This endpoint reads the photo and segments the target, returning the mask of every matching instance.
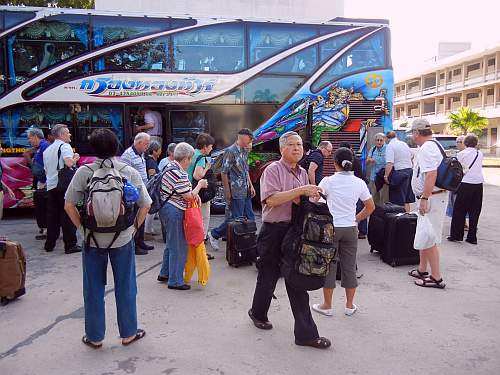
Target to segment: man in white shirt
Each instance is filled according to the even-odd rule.
[[[477,225],[482,207],[484,178],[482,172],[482,164],[483,156],[482,152],[477,149],[478,140],[477,136],[473,134],[468,134],[463,141],[466,148],[459,152],[456,156],[463,166],[464,172],[464,176],[457,192],[456,198],[453,209],[453,213],[450,231],[449,241],[462,241],[464,236],[464,222],[467,214],[469,218],[469,228],[466,242],[477,245]]]
[[[71,140],[71,134],[68,128],[65,124],[56,124],[52,129],[55,140],[43,153],[43,163],[46,176],[47,202],[47,236],[44,248],[48,252],[53,251],[60,233],[60,229],[62,228],[65,253],[68,254],[82,251],[81,247],[77,246],[76,228],[71,221],[64,209],[64,198],[65,192],[57,190],[58,180],[58,173],[64,166],[73,167],[79,159],[79,155],[74,153],[70,144]]]
[[[160,112],[151,110],[150,108],[144,108],[143,111],[144,121],[144,125],[137,126],[136,130],[140,132],[144,132],[150,135],[152,141],[155,140],[162,146],[162,117]]]
[[[391,131],[386,134],[388,141],[386,149],[386,164],[384,178],[385,182],[389,185],[389,201],[392,203],[403,206],[409,211],[409,203],[413,203],[415,200],[411,187],[412,169],[413,165],[412,160],[412,154],[408,145],[398,139],[397,139],[395,131]]]
[[[434,231],[434,245],[425,249],[419,249],[420,257],[420,262],[418,268],[409,272],[409,275],[418,279],[414,283],[419,286],[444,289],[445,285],[441,276],[440,267],[439,251],[438,246],[441,242],[443,224],[444,220],[447,201],[446,190],[441,190],[435,186],[437,175],[437,170],[443,159],[440,147],[432,138],[432,132],[430,123],[424,119],[418,119],[413,122],[412,126],[413,136],[416,144],[420,146],[415,159],[412,181],[411,183],[413,191],[417,199],[417,205],[418,211],[421,216],[417,222],[417,234],[421,228],[422,222],[421,217],[427,216],[431,224]],[[430,265],[431,275],[427,272],[428,264]]]

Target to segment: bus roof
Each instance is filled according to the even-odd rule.
[[[387,26],[390,21],[382,19],[362,19],[338,17],[331,20],[323,20],[300,22],[285,19],[239,18],[197,16],[196,14],[182,14],[155,12],[153,13],[138,12],[112,11],[88,9],[59,8],[51,7],[31,7],[9,6],[0,6],[0,10],[20,12],[28,12],[43,13],[42,17],[64,14],[85,14],[109,16],[138,17],[167,18],[175,18],[223,20],[227,21],[231,20],[235,21],[258,22],[268,22],[296,24],[329,25],[343,25],[364,26],[368,25],[375,26]]]

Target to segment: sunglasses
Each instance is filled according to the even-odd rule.
[[[464,142],[462,141],[456,141],[456,143],[460,143],[460,144]]]

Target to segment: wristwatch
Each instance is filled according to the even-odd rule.
[[[422,200],[427,200],[430,198],[426,197],[423,197],[423,196],[419,198]]]

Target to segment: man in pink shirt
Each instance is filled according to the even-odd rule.
[[[300,203],[300,196],[319,197],[320,188],[309,184],[307,172],[297,164],[303,156],[303,149],[302,140],[296,132],[287,132],[280,137],[279,144],[282,157],[279,161],[275,161],[266,168],[260,180],[263,224],[258,236],[257,248],[259,253],[257,281],[252,306],[248,313],[255,326],[260,329],[269,330],[273,328],[267,317],[270,304],[277,282],[280,276],[281,246],[284,238],[289,228],[292,217],[292,203]],[[287,292],[295,321],[294,333],[296,345],[307,346],[323,349],[330,347],[331,343],[327,338],[320,337],[309,308],[309,296],[306,290],[298,290],[285,282]]]

